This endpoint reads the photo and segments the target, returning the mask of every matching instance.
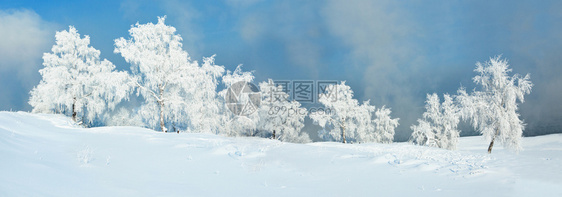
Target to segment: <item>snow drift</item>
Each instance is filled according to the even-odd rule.
[[[465,137],[460,139],[458,151],[454,151],[411,145],[407,143],[381,144],[345,144],[329,142],[304,144],[295,144],[260,138],[232,138],[206,134],[172,133],[163,133],[137,127],[115,127],[81,128],[73,124],[70,118],[59,115],[33,114],[22,112],[0,112],[0,196],[238,196],[446,196],[562,196],[562,170],[560,166],[562,157],[562,134],[523,138],[522,143],[524,150],[517,154],[498,148],[491,155],[486,153],[487,143],[480,137]]]

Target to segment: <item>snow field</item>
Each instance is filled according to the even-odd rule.
[[[23,112],[0,112],[0,196],[224,196],[443,196],[562,196],[561,178],[562,135],[553,135],[524,138],[522,143],[524,150],[516,154],[497,146],[491,155],[486,153],[487,143],[480,137],[462,137],[457,151],[411,145],[407,143],[379,144],[375,143],[357,144],[345,144],[330,142],[295,144],[260,138],[233,138],[207,134],[173,133],[162,133],[135,127],[117,127],[81,128],[74,125],[69,118],[59,115],[31,114]]]

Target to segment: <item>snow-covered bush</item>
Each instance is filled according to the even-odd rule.
[[[505,148],[516,151],[521,149],[520,142],[524,128],[524,122],[519,119],[518,104],[524,102],[524,96],[530,93],[533,85],[530,80],[530,75],[521,76],[517,74],[510,76],[507,74],[513,70],[509,68],[508,61],[497,56],[484,63],[477,62],[475,71],[479,74],[472,79],[476,84],[481,85],[480,90],[475,90],[469,95],[462,87],[458,92],[458,98],[462,111],[463,118],[470,119],[473,127],[479,131],[484,137],[491,141],[487,152],[491,153],[495,140],[503,144]]]
[[[70,116],[76,121],[90,124],[97,118],[108,110],[111,110],[121,101],[128,98],[128,93],[130,89],[129,79],[127,73],[114,71],[115,66],[107,60],[100,60],[100,51],[90,46],[90,38],[86,35],[82,39],[74,27],[70,26],[68,31],[57,32],[55,36],[56,40],[56,44],[52,47],[51,52],[43,55],[43,65],[46,66],[39,71],[42,76],[42,80],[30,93],[31,95],[29,103],[33,108],[33,112],[44,113],[63,113]]]
[[[218,94],[219,104],[219,114],[216,118],[219,123],[220,121],[219,128],[216,133],[229,136],[255,136],[257,133],[257,126],[260,118],[258,113],[253,113],[246,116],[240,116],[231,112],[227,105],[226,98],[230,87],[239,82],[243,82],[252,83],[254,77],[252,72],[246,72],[242,71],[242,65],[238,65],[236,69],[233,72],[229,70],[222,78],[222,81],[226,89],[221,90]]]
[[[215,55],[211,56],[212,57],[203,58],[203,64],[196,70],[195,79],[196,83],[192,84],[198,88],[194,91],[190,98],[186,101],[188,105],[187,109],[187,113],[189,120],[189,128],[191,131],[207,133],[217,133],[219,129],[222,129],[221,124],[222,124],[220,116],[223,112],[220,106],[224,105],[218,97],[217,91],[217,87],[219,83],[219,79],[223,74],[225,70],[223,66],[214,65],[214,59]]]
[[[349,86],[345,85],[345,81],[335,85],[331,85],[327,88],[327,92],[319,96],[319,101],[326,109],[330,113],[315,113],[309,115],[312,120],[323,128],[319,133],[319,137],[323,139],[331,139],[336,141],[340,141],[344,143],[351,142],[382,142],[389,143],[391,139],[390,135],[393,136],[395,127],[398,125],[398,119],[389,119],[390,109],[382,108],[378,112],[376,120],[372,120],[372,114],[375,110],[375,107],[369,104],[369,100],[360,105],[356,99],[353,99],[353,92]]]
[[[301,143],[311,142],[308,134],[300,131],[304,126],[304,118],[307,116],[308,112],[298,101],[288,101],[289,95],[282,91],[282,86],[275,86],[274,82],[270,79],[266,82],[259,83],[262,99],[260,107],[258,110],[259,118],[258,129],[263,131],[266,135],[270,135],[274,139],[278,139],[282,141]]]
[[[375,142],[386,143],[392,143],[393,139],[394,139],[395,129],[399,124],[399,122],[398,124],[399,118],[392,119],[390,116],[391,111],[390,109],[383,106],[382,108],[378,108],[375,113],[375,119],[373,120],[374,126],[374,137],[373,141]]]
[[[447,94],[444,95],[444,102],[441,104],[437,94],[427,94],[426,107],[426,112],[423,113],[423,118],[418,120],[418,125],[413,125],[410,127],[413,131],[410,141],[416,144],[426,146],[443,148],[452,150],[456,149],[460,132],[457,128],[459,121],[459,109],[454,103],[452,97]]]

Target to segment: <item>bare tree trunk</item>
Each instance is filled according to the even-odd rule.
[[[277,131],[273,130],[272,137],[274,139],[276,139],[276,132]]]
[[[164,119],[164,113],[163,111],[164,105],[162,101],[157,102],[159,103],[159,107],[160,111],[159,115],[160,117],[160,121],[161,131],[163,132],[167,132],[167,130],[165,126]]]
[[[494,144],[494,141],[495,137],[491,139],[493,140],[491,141],[489,146],[488,148],[488,152],[490,155]]]
[[[177,129],[175,123],[172,123],[172,130],[173,128],[172,132],[175,132],[179,134],[179,129]]]
[[[345,133],[345,127],[341,127],[342,129],[342,137],[343,141],[341,142],[346,143],[348,142],[346,142]]]
[[[496,129],[493,137],[492,138],[492,139],[488,148],[488,152],[490,155],[494,144],[495,137],[499,135],[499,126],[496,126]],[[500,108],[505,109],[505,103],[503,99],[502,100],[500,106]]]
[[[494,136],[493,135],[492,139],[488,148],[488,152],[490,155],[494,144],[495,137],[498,135],[499,129],[500,128],[496,128],[496,130]]]
[[[159,91],[159,95],[158,102],[160,111],[159,111],[161,131],[163,132],[167,132],[167,128],[165,127],[164,116],[164,102],[163,98],[164,86],[160,84],[158,85]]]
[[[76,117],[77,115],[75,106],[76,104],[76,97],[73,98],[72,111],[72,119],[75,123],[76,121]]]

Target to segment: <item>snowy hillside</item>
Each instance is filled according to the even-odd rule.
[[[490,156],[487,152],[487,143],[479,137],[460,138],[459,151],[452,151],[411,145],[407,143],[381,144],[351,144],[329,143],[294,144],[259,138],[231,138],[205,134],[190,134],[162,133],[142,128],[128,127],[79,128],[73,125],[68,117],[56,115],[32,114],[21,112],[0,112],[0,196],[415,196],[562,196],[562,138],[560,134],[528,138],[523,138],[522,145],[524,149],[518,155],[504,150],[498,145]]]

